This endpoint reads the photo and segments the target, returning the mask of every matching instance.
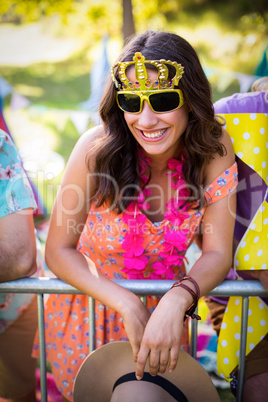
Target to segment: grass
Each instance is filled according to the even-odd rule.
[[[21,68],[15,67],[5,67],[0,69],[0,73],[21,95],[26,96],[29,100],[35,104],[63,109],[78,109],[78,104],[88,98],[90,91],[90,65],[84,60],[82,55],[76,55],[74,58],[53,64],[49,63],[40,63]]]

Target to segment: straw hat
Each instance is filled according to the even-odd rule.
[[[203,367],[194,359],[184,351],[180,350],[178,363],[176,369],[171,373],[160,374],[157,376],[150,376],[148,368],[148,363],[146,364],[144,380],[136,381],[135,374],[136,365],[133,361],[133,356],[131,346],[129,342],[114,342],[105,345],[94,351],[88,356],[82,364],[75,379],[74,390],[74,402],[172,402],[176,401],[185,402],[197,402],[201,401],[212,402],[220,402],[218,394],[209,376]],[[120,383],[113,389],[115,384],[121,377],[124,381]],[[126,378],[121,376],[129,375]]]

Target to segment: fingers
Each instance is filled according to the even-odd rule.
[[[179,348],[177,347],[172,347],[170,351],[170,361],[168,369],[170,373],[171,372],[174,371],[176,367],[178,361],[179,353]]]
[[[149,372],[152,376],[156,376],[159,373],[165,373],[168,368],[169,373],[170,372],[174,371],[178,362],[179,348],[174,346],[171,350],[167,349],[161,351],[157,349],[151,349],[148,347],[144,347],[140,349],[136,362],[137,362],[136,371],[136,376],[138,380],[142,378],[144,374],[145,367],[147,359],[149,359]]]
[[[141,346],[140,350],[139,351],[137,359],[136,372],[136,377],[138,380],[142,379],[143,375],[144,375],[144,371],[147,359],[148,358],[150,349],[149,348],[145,346]]]
[[[162,351],[160,355],[160,359],[159,368],[158,372],[161,373],[165,373],[169,360],[169,350],[165,350],[167,351]]]
[[[178,347],[174,347],[169,352],[169,348],[162,351],[150,351],[149,366],[149,370],[150,374],[154,376],[158,374],[159,373],[165,373],[168,367],[169,372],[173,372],[176,367],[178,359]]]
[[[156,376],[158,372],[160,365],[160,354],[158,350],[152,350],[150,351],[149,362],[149,372],[152,376]]]
[[[133,357],[133,361],[136,362],[137,362],[138,355],[140,347],[139,344],[133,344],[132,347]]]

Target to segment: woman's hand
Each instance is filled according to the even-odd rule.
[[[151,375],[157,375],[157,373],[163,373],[168,369],[170,372],[174,370],[176,366],[179,354],[179,349],[180,341],[183,329],[184,314],[189,304],[189,297],[184,298],[184,294],[182,295],[182,299],[178,299],[178,293],[182,294],[181,289],[176,288],[171,290],[165,294],[152,314],[146,326],[138,355],[136,370],[136,375],[137,379],[142,379],[147,359],[149,359],[149,371]]]
[[[129,303],[127,310],[122,315],[125,328],[126,332],[132,348],[134,361],[136,362],[140,347],[143,337],[146,326],[151,314],[145,306],[137,296],[137,302],[132,307]]]

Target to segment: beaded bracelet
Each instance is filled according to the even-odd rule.
[[[194,313],[197,306],[198,301],[200,297],[200,291],[199,287],[197,283],[192,277],[188,276],[187,276],[183,278],[178,282],[176,282],[172,285],[171,289],[175,287],[181,287],[190,293],[193,298],[193,304],[187,309],[185,313],[184,320],[185,321],[187,317],[192,317],[190,318],[200,320],[201,318],[200,316]],[[188,286],[181,282],[185,280],[189,280],[193,283],[195,287],[196,293]]]

